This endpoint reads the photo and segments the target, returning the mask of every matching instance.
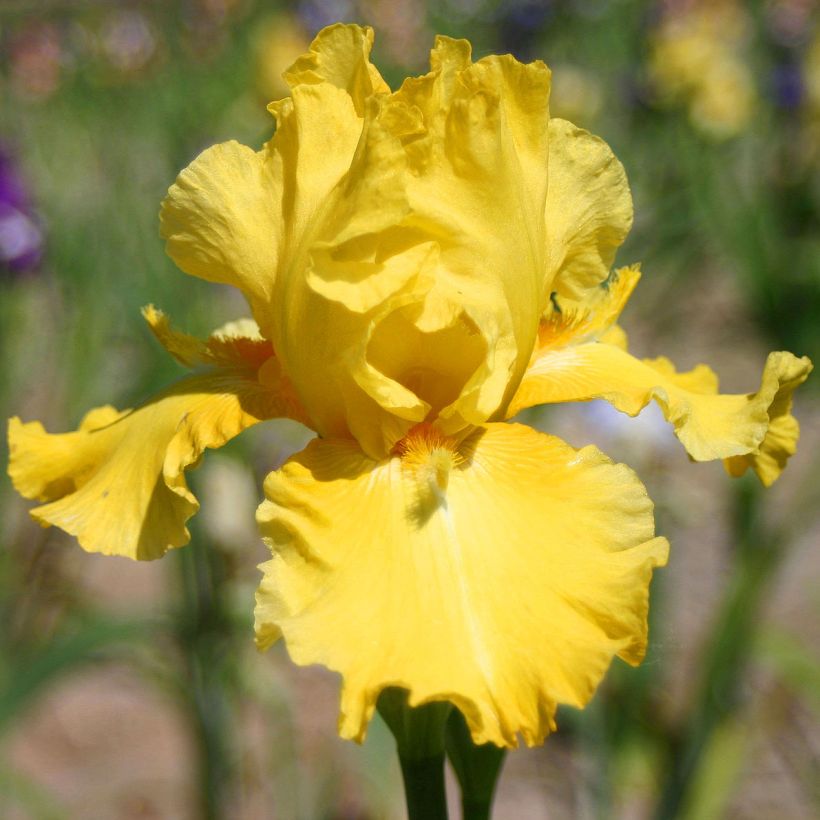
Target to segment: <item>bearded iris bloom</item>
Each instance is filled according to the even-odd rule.
[[[667,359],[641,360],[631,355],[617,318],[639,278],[637,265],[612,270],[615,254],[631,226],[632,204],[624,170],[603,141],[548,113],[550,74],[545,65],[497,55],[472,62],[468,42],[439,37],[431,54],[431,71],[391,91],[369,60],[372,31],[341,24],[324,30],[285,75],[292,96],[271,104],[276,134],[259,152],[231,141],[208,149],[181,173],[161,208],[161,228],[170,255],[185,273],[236,287],[247,297],[253,318],[229,324],[202,341],[178,331],[152,306],[143,311],[154,336],[192,374],[134,410],[94,409],[71,434],[47,434],[38,422],[10,421],[11,476],[20,494],[46,502],[31,512],[36,520],[72,533],[86,550],[150,560],[189,541],[185,522],[198,508],[184,476],[203,454],[265,419],[292,417],[316,431],[317,437],[266,480],[258,521],[273,558],[263,565],[256,611],[257,642],[264,649],[282,637],[296,664],[323,664],[342,675],[340,733],[361,741],[380,692],[388,686],[408,689],[410,705],[449,700],[463,712],[475,743],[538,744],[553,728],[556,705],[584,706],[615,656],[637,665],[646,651],[648,586],[653,569],[666,563],[668,544],[654,533],[652,504],[636,475],[592,447],[576,450],[558,439],[508,420],[525,407],[602,398],[632,416],[654,399],[693,460],[723,459],[732,476],[752,468],[767,486],[777,478],[796,445],[798,427],[791,413],[792,392],[809,375],[810,362],[783,351],[769,355],[757,393],[721,396],[714,373],[704,365],[679,373]]]

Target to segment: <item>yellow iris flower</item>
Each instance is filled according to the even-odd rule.
[[[749,124],[759,101],[750,62],[746,54],[752,22],[749,12],[734,0],[709,1],[689,4],[672,5],[650,37],[649,75],[662,101],[670,103],[680,100],[688,103],[690,119],[701,131],[715,139],[724,139],[739,135]]]
[[[259,152],[233,142],[210,147],[182,172],[162,206],[161,227],[171,256],[186,273],[237,287],[247,296],[254,318],[223,327],[204,342],[172,329],[163,313],[148,307],[144,316],[163,347],[195,373],[134,410],[95,409],[75,432],[51,436],[36,422],[10,421],[11,477],[21,494],[46,502],[31,515],[75,535],[86,550],[150,560],[189,540],[186,521],[198,508],[184,476],[203,454],[265,418],[293,417],[313,429],[318,437],[267,479],[257,521],[274,557],[264,565],[256,612],[257,641],[263,649],[282,636],[297,664],[321,663],[343,675],[340,733],[360,741],[383,687],[405,687],[412,705],[446,699],[461,708],[476,742],[538,744],[553,727],[556,704],[585,705],[615,655],[637,665],[646,650],[649,577],[668,558],[666,539],[655,537],[652,504],[636,475],[590,446],[577,451],[559,439],[505,420],[532,404],[604,398],[633,416],[654,398],[694,460],[723,459],[733,476],[751,467],[766,485],[774,481],[795,449],[798,425],[790,412],[792,390],[807,377],[811,363],[784,352],[770,354],[757,394],[718,395],[716,377],[705,365],[679,374],[668,361],[635,359],[615,321],[640,275],[636,266],[609,271],[633,218],[625,171],[602,140],[548,114],[550,75],[545,65],[497,55],[472,62],[468,42],[439,37],[431,54],[431,71],[391,91],[369,60],[373,31],[350,24],[326,28],[285,75],[292,96],[269,106],[278,123],[275,135]]]

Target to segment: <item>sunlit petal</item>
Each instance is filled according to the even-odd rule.
[[[266,148],[256,152],[236,142],[228,142],[208,148],[184,170],[169,191],[160,211],[160,223],[168,254],[185,272],[210,281],[234,285],[245,293],[257,320],[263,327],[267,324],[281,239],[282,219],[281,205],[274,194],[281,178],[281,167],[276,156]]]
[[[184,472],[197,464],[205,448],[217,448],[262,419],[285,416],[307,421],[270,351],[270,344],[258,338],[230,335],[230,328],[203,341],[171,329],[162,313],[150,308],[145,311],[150,324],[169,351],[188,364],[203,363],[213,365],[201,374],[186,378],[134,410],[119,411],[107,406],[90,411],[75,432],[49,435],[39,422],[22,423],[16,416],[9,421],[10,477],[21,495],[48,503],[32,510],[32,516],[45,526],[54,525],[77,537],[85,550],[152,560],[190,540],[185,524],[199,506],[186,484]]]
[[[533,355],[536,359],[547,350],[588,341],[602,340],[626,349],[626,334],[615,324],[640,279],[641,274],[638,264],[612,271],[604,281],[588,289],[580,302],[553,292],[547,309],[540,323],[538,343]]]
[[[549,126],[549,183],[545,214],[547,231],[551,289],[564,299],[584,302],[588,291],[607,279],[618,248],[624,241],[632,225],[632,199],[624,169],[605,142],[564,120],[551,119]]]
[[[394,458],[374,462],[352,442],[317,440],[267,479],[258,521],[275,557],[266,564],[257,600],[257,637],[264,648],[283,633],[292,658],[299,664],[321,663],[343,674],[341,735],[362,740],[380,690],[390,685],[409,689],[411,704],[448,698],[464,712],[476,741],[514,746],[518,732],[528,744],[539,743],[553,727],[556,704],[585,705],[615,655],[637,664],[646,649],[648,588],[652,568],[666,562],[667,542],[654,536],[652,505],[642,485],[627,467],[614,464],[592,446],[577,451],[557,439],[518,425],[489,424],[458,444],[425,427],[409,435]]]
[[[525,407],[547,403],[604,399],[630,415],[635,415],[652,400],[657,401],[690,456],[699,461],[740,456],[749,458],[731,463],[732,473],[742,472],[741,465],[753,466],[766,484],[772,482],[793,450],[798,430],[796,422],[790,414],[792,392],[807,378],[812,366],[807,357],[799,358],[785,351],[769,354],[758,392],[750,394],[717,394],[717,376],[703,364],[686,373],[678,373],[667,359],[639,360],[618,347],[603,343],[590,343],[545,350],[533,361],[508,412],[513,415]]]

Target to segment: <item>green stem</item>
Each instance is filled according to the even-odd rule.
[[[406,802],[409,820],[447,820],[447,810],[444,774],[444,753],[435,756],[416,760],[408,759],[399,755],[405,791]]]
[[[227,805],[231,781],[231,752],[230,745],[231,705],[225,682],[226,635],[229,631],[220,590],[224,587],[224,575],[220,556],[203,545],[195,543],[179,551],[179,564],[184,597],[184,609],[179,613],[178,638],[186,663],[187,679],[184,693],[197,743],[200,814],[206,820],[219,820],[227,815]]]
[[[462,798],[462,811],[464,820],[489,820],[496,786],[505,755],[505,750],[490,743],[477,746],[472,740],[471,734],[463,715],[457,709],[453,709],[449,717],[446,730],[446,751],[461,786]]]
[[[462,801],[462,812],[463,820],[490,820],[491,814],[492,802],[476,800],[469,800],[465,798]]]
[[[408,691],[397,688],[388,688],[381,693],[377,706],[380,714],[395,738],[402,772],[409,820],[448,820],[444,774],[445,748],[445,727],[453,706],[445,702],[430,703],[417,707],[410,707],[407,701]]]

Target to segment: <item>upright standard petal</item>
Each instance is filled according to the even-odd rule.
[[[212,281],[234,285],[246,295],[264,335],[272,339],[275,329],[275,282],[304,257],[305,235],[310,233],[327,198],[349,167],[361,133],[364,99],[370,94],[389,90],[367,58],[373,39],[372,29],[338,25],[322,30],[309,50],[285,75],[292,88],[292,97],[270,105],[278,124],[274,137],[258,152],[232,141],[213,146],[196,158],[171,187],[160,211],[161,233],[166,240],[168,253],[185,272]]]
[[[280,199],[275,194],[282,175],[280,159],[266,148],[257,152],[234,141],[212,146],[198,156],[180,175],[170,189],[160,211],[161,234],[165,239],[168,254],[184,272],[210,281],[236,286],[245,294],[259,324],[269,332],[269,315],[283,227]]]
[[[548,71],[543,64],[522,65],[510,57],[471,62],[469,43],[439,38],[431,56],[431,73],[407,81],[396,94],[364,93],[348,104],[361,117],[356,151],[347,157],[348,167],[334,189],[325,193],[310,230],[305,233],[287,276],[279,277],[275,347],[322,436],[354,437],[369,455],[382,458],[413,425],[433,417],[450,434],[486,420],[504,402],[511,381],[520,378],[531,353],[545,292],[543,211],[546,194]],[[318,43],[316,53],[293,70],[293,116],[301,127],[290,132],[286,123],[280,137],[306,169],[324,161],[325,150],[309,150],[301,143],[313,133],[328,134],[325,105],[304,114],[304,96],[326,86],[360,88],[364,67],[347,84],[336,79],[338,65],[349,66],[367,54],[342,37],[343,51]]]
[[[653,399],[657,401],[690,456],[697,461],[732,458],[727,466],[733,474],[739,474],[751,465],[766,485],[771,484],[782,470],[796,443],[799,426],[790,413],[792,392],[806,379],[813,366],[807,357],[798,358],[786,351],[769,354],[758,393],[719,395],[717,377],[707,366],[701,365],[686,373],[678,373],[668,359],[640,360],[614,345],[595,342],[543,350],[533,361],[508,411],[509,417],[526,407],[547,403],[604,399],[620,410],[634,416]]]
[[[589,292],[607,279],[617,251],[631,229],[633,214],[631,194],[623,167],[604,141],[564,120],[551,119],[549,130],[549,178],[545,217],[548,240],[548,257],[550,289],[563,299],[583,303]]]
[[[411,705],[449,699],[463,711],[475,741],[516,746],[518,733],[532,746],[553,729],[556,704],[585,705],[616,654],[632,664],[639,662],[646,648],[648,591],[652,568],[666,562],[667,542],[654,536],[652,505],[642,485],[627,467],[614,464],[592,446],[577,451],[557,439],[518,425],[493,424],[477,429],[459,444],[423,424],[402,441],[392,459],[373,461],[352,442],[317,440],[267,479],[258,521],[273,552],[257,596],[257,637],[263,648],[283,634],[291,657],[299,664],[321,663],[343,674],[340,734],[361,741],[381,690],[389,685],[407,688]]]
[[[259,420],[284,416],[307,420],[281,376],[268,341],[221,332],[203,342],[172,330],[159,312],[147,308],[146,315],[159,339],[186,364],[205,363],[212,365],[208,371],[185,379],[132,411],[118,411],[108,406],[89,411],[76,432],[49,435],[39,422],[21,423],[17,417],[9,420],[10,475],[17,490],[26,497],[48,502],[30,512],[43,526],[54,525],[77,537],[85,550],[153,560],[190,539],[185,523],[198,510],[198,503],[187,487],[184,471],[197,464],[205,448],[217,448]]]
[[[365,360],[368,328],[384,305],[415,284],[431,252],[430,242],[397,230],[408,209],[402,180],[406,165],[401,140],[414,126],[412,114],[382,106],[389,90],[368,59],[373,37],[371,29],[339,25],[321,31],[308,52],[285,74],[293,95],[271,106],[278,128],[268,147],[277,156],[283,170],[275,196],[281,200],[283,225],[269,325],[277,354],[320,434],[327,436],[361,436],[364,446],[378,452],[428,412],[423,401],[370,369]],[[376,382],[370,394],[365,388]]]
[[[440,252],[435,270],[435,282],[418,301],[417,327],[427,333],[472,326],[483,342],[482,356],[467,370],[452,401],[437,413],[438,423],[448,434],[487,420],[505,403],[525,370],[534,342],[540,313],[548,293],[545,214],[550,133],[548,107],[551,73],[541,61],[523,65],[508,55],[486,57],[472,64],[468,42],[439,37],[431,54],[431,73],[406,80],[394,97],[423,114],[421,133],[405,145],[410,169],[407,185],[411,224],[435,240]],[[439,359],[460,358],[459,348],[442,347]]]

